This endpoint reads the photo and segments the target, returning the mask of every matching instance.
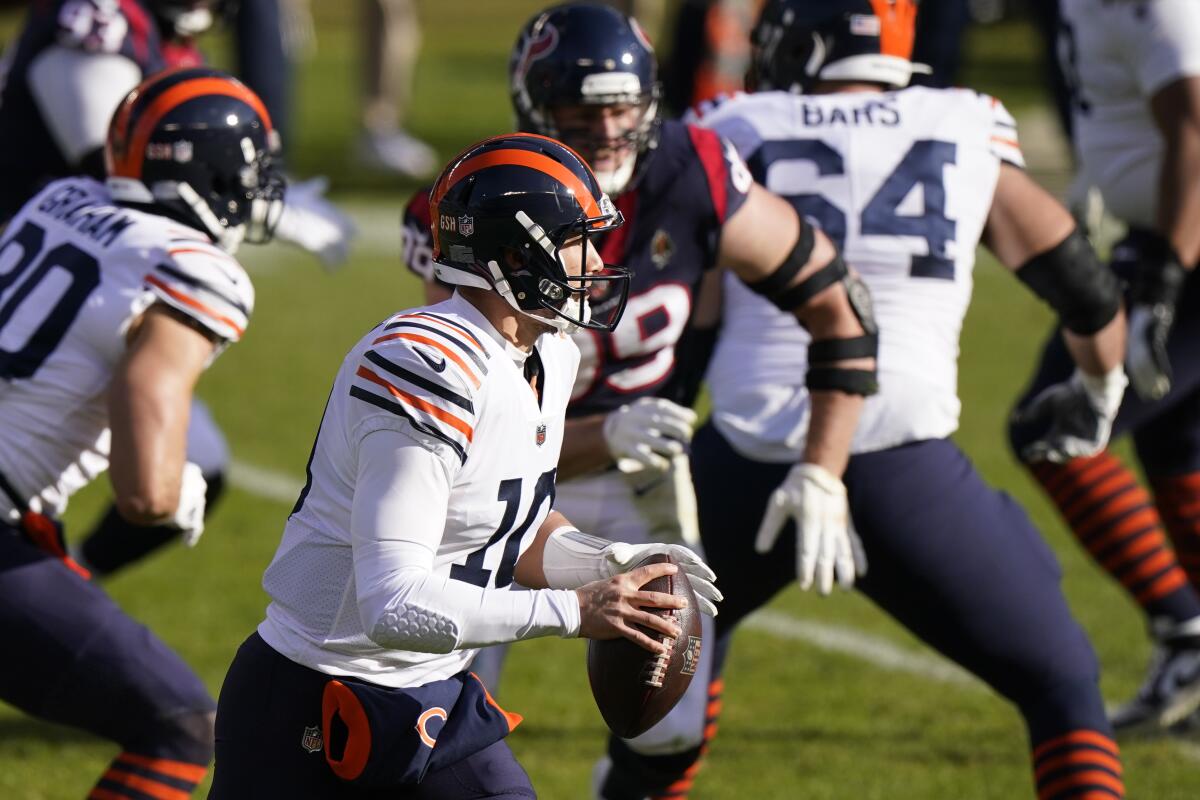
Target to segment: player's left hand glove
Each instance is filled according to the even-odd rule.
[[[284,208],[275,231],[276,236],[299,246],[318,256],[327,269],[331,269],[343,263],[347,258],[351,242],[356,233],[355,227],[348,216],[325,198],[324,194],[328,187],[328,179],[322,176],[288,185],[284,199]]]
[[[850,589],[857,577],[866,573],[867,567],[865,552],[855,531],[849,511],[846,490],[841,480],[819,465],[811,463],[800,463],[793,467],[784,481],[771,496],[756,538],[755,549],[760,554],[770,553],[789,518],[795,520],[797,540],[797,575],[801,589],[808,590],[816,582],[820,594],[827,595],[831,592],[835,576],[841,588]]]
[[[687,574],[701,612],[713,617],[717,614],[716,604],[724,598],[715,585],[716,575],[692,550],[681,545],[658,543],[638,545],[610,541],[569,528],[563,528],[552,533],[546,540],[543,555],[543,572],[550,588],[577,588],[597,580],[603,580],[629,571],[646,557],[657,554],[666,554]]]
[[[168,524],[179,529],[184,543],[187,547],[195,547],[203,533],[206,502],[207,484],[199,466],[191,462],[184,464],[181,480],[179,504],[173,518]]]
[[[1046,460],[1056,463],[1063,463],[1074,458],[1094,455],[1104,449],[1110,437],[1113,421],[1120,407],[1127,381],[1124,370],[1119,366],[1103,376],[1090,376],[1077,369],[1069,380],[1048,387],[1036,396],[1023,408],[1016,410],[1016,421],[1021,424],[1042,422],[1049,426],[1045,434],[1022,449],[1020,456],[1027,462]]]
[[[1150,401],[1158,400],[1170,390],[1171,372],[1167,350],[1167,340],[1174,322],[1176,305],[1187,274],[1172,246],[1165,238],[1155,234],[1143,234],[1138,238],[1135,252],[1136,268],[1130,291],[1130,307],[1128,317],[1128,340],[1126,360],[1130,381],[1140,397]]]

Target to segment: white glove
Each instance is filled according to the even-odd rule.
[[[194,547],[198,542],[204,530],[204,517],[205,513],[207,484],[200,467],[191,462],[186,462],[183,468],[181,480],[179,504],[173,518],[168,524],[180,530],[184,544],[189,547]]]
[[[1029,462],[1045,460],[1061,464],[1074,458],[1095,455],[1106,446],[1128,382],[1122,367],[1118,366],[1104,376],[1091,376],[1077,369],[1068,380],[1048,387],[1031,400],[1025,407],[1016,411],[1016,422],[1023,423],[1045,419],[1049,428],[1042,437],[1023,448],[1020,457]]]
[[[624,459],[619,466],[622,477],[633,492],[633,503],[647,528],[649,539],[660,542],[679,543],[696,549],[700,541],[697,504],[690,466],[690,456],[684,452],[670,457],[669,469],[665,472],[645,467],[639,463]]]
[[[610,452],[623,471],[635,471],[637,466],[625,462],[633,462],[645,468],[666,472],[670,465],[670,457],[686,452],[686,443],[690,441],[698,417],[693,410],[662,398],[642,397],[613,411],[605,418],[602,430]]]
[[[543,572],[550,588],[574,589],[596,580],[604,580],[628,571],[645,558],[657,554],[667,554],[687,574],[701,612],[714,617],[717,612],[716,604],[724,598],[715,585],[716,575],[692,550],[681,545],[656,543],[641,545],[615,543],[565,527],[555,531],[547,538],[543,554]]]
[[[355,227],[348,216],[323,197],[328,187],[328,179],[322,176],[288,185],[284,199],[284,207],[275,231],[277,237],[297,245],[319,257],[327,269],[336,267],[346,260],[352,239],[356,234]]]
[[[857,577],[866,573],[866,558],[850,517],[845,486],[838,478],[817,464],[801,463],[793,467],[784,481],[772,494],[756,537],[755,548],[758,553],[765,554],[772,550],[780,533],[789,518],[795,520],[797,533],[797,576],[802,590],[809,590],[816,579],[819,593],[826,596],[832,590],[835,574],[840,587],[850,589]]]

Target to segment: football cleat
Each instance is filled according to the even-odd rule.
[[[1148,735],[1165,733],[1200,709],[1200,618],[1167,628],[1161,624],[1154,624],[1156,644],[1146,679],[1135,698],[1116,710],[1110,718],[1115,731],[1123,735]]]

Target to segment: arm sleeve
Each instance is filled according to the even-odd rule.
[[[573,591],[548,589],[527,591],[482,588],[433,573],[435,556],[442,537],[454,472],[459,468],[452,458],[394,430],[379,430],[367,436],[358,443],[358,467],[351,521],[352,545],[359,611],[366,634],[381,647],[420,652],[439,653],[549,635],[576,636],[580,626],[578,599]]]
[[[29,88],[48,128],[65,160],[72,165],[80,165],[86,156],[104,145],[110,120],[120,101],[141,81],[141,71],[137,64],[122,55],[114,53],[90,53],[54,44],[35,58],[29,69]]]

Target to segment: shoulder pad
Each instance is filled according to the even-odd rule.
[[[239,262],[223,250],[206,240],[186,238],[171,238],[165,252],[144,278],[145,285],[160,300],[194,319],[222,340],[236,343],[243,334],[253,310],[254,294],[252,283]]]
[[[359,362],[350,391],[351,396],[404,418],[417,430],[445,442],[464,461],[473,438],[479,391],[488,372],[489,352],[470,330],[445,316],[425,311],[413,311],[393,317],[379,329]]]

